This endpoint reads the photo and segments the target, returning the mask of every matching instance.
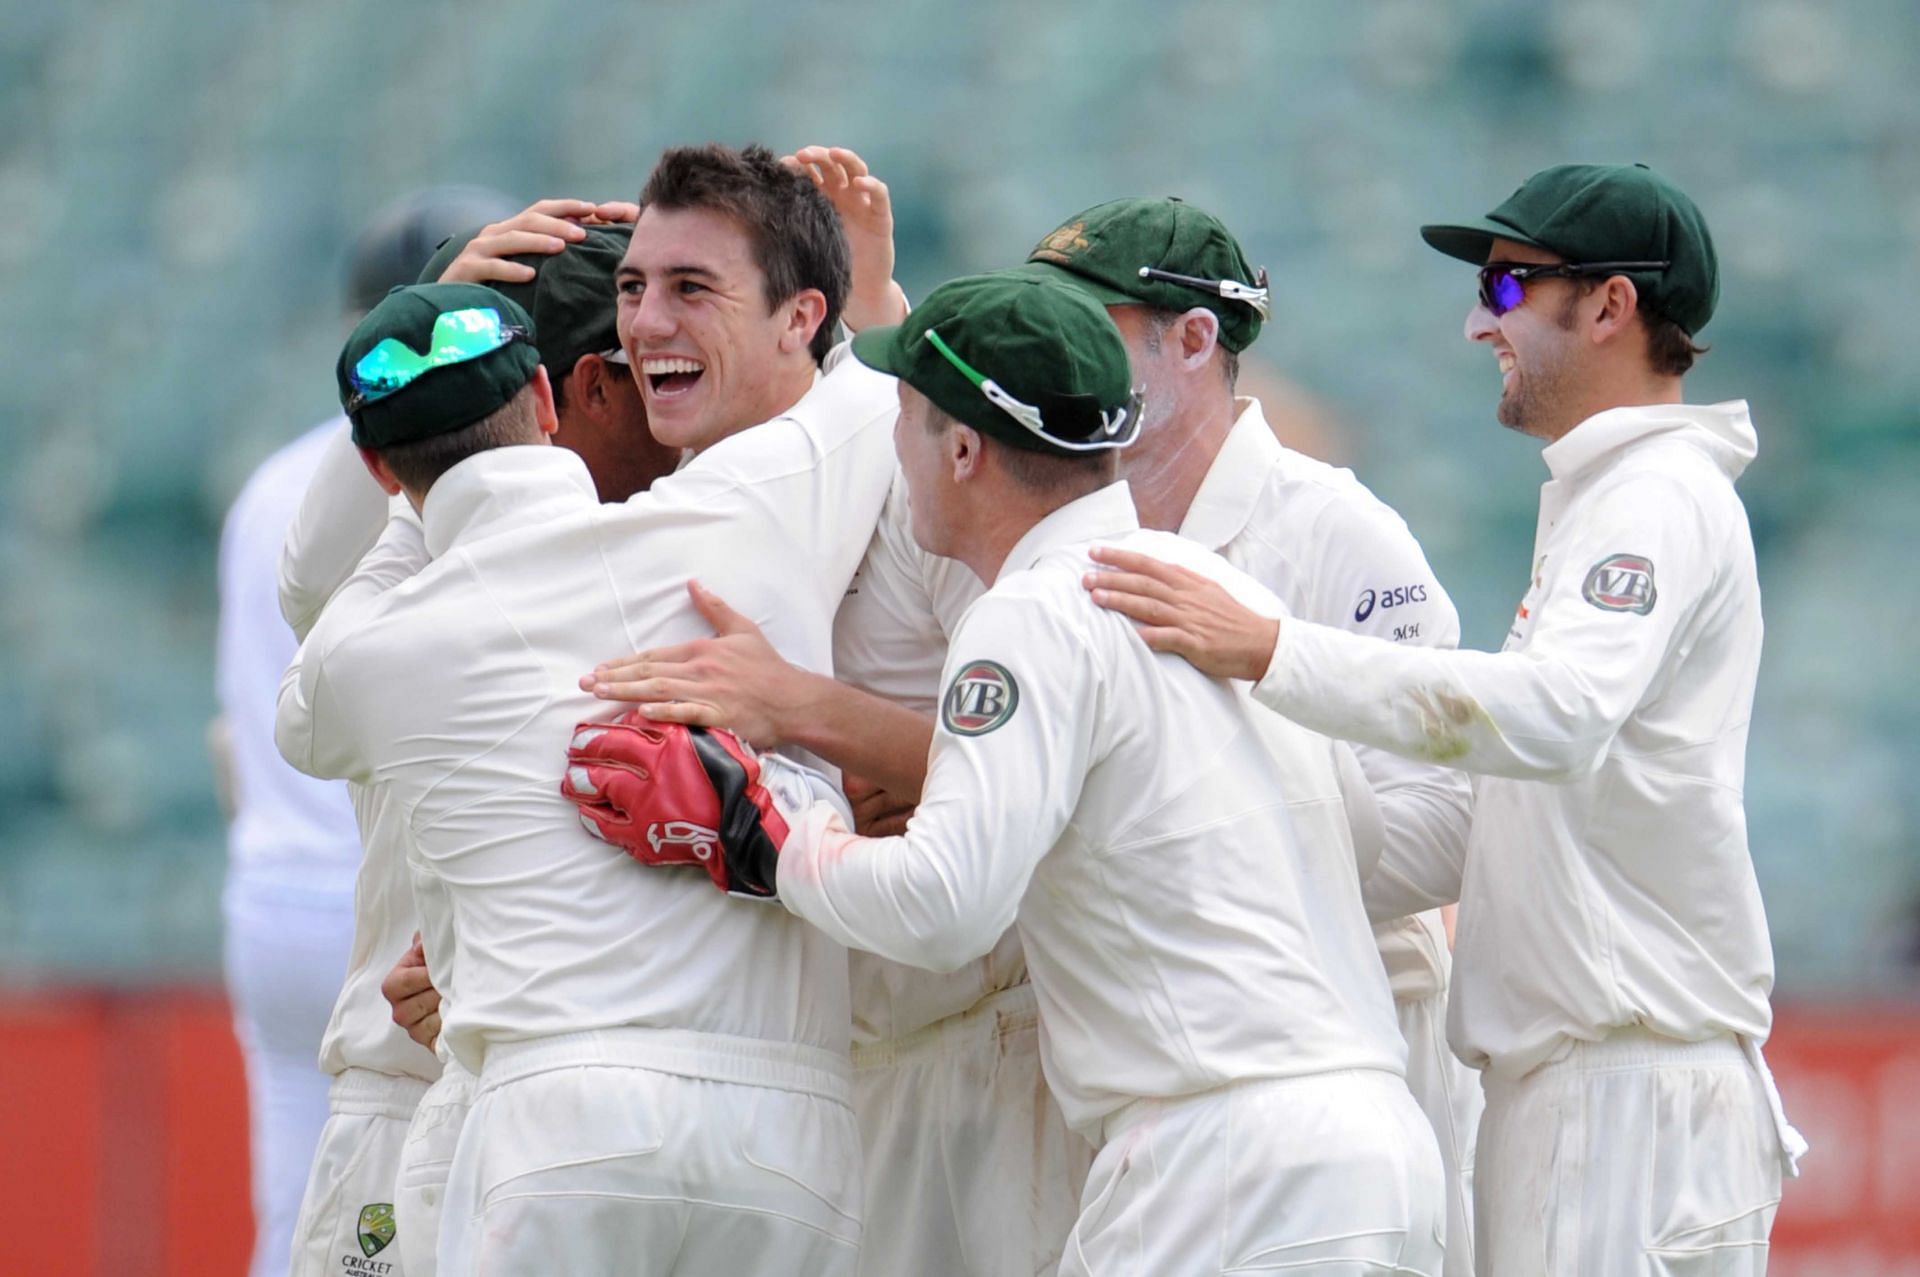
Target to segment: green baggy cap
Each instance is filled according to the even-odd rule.
[[[1685,193],[1643,164],[1628,165],[1560,165],[1535,174],[1484,219],[1461,224],[1423,225],[1422,238],[1436,250],[1477,265],[1485,263],[1493,239],[1503,238],[1554,253],[1569,262],[1668,261],[1665,270],[1621,271],[1635,283],[1642,305],[1694,335],[1706,325],[1714,313],[1719,293],[1717,254],[1703,214]]]
[[[1129,198],[1107,202],[1082,211],[1043,239],[1029,254],[1028,269],[1065,278],[1105,305],[1142,305],[1179,312],[1202,306],[1213,310],[1220,320],[1220,341],[1229,351],[1239,352],[1256,340],[1267,313],[1266,276],[1250,265],[1240,245],[1219,219],[1173,196],[1161,199]],[[1240,297],[1141,274],[1142,267],[1227,286]]]
[[[503,259],[532,267],[537,274],[527,283],[495,282],[488,285],[525,308],[537,329],[539,358],[553,379],[564,378],[583,354],[604,354],[620,349],[614,276],[630,242],[633,229],[630,224],[586,225],[586,238],[570,243],[557,254],[527,253]],[[422,272],[419,283],[433,283],[483,227],[453,236],[441,245]]]
[[[855,336],[851,351],[864,364],[906,381],[950,416],[1009,446],[1060,455],[1126,446],[1138,435],[1140,403],[1120,333],[1102,307],[1077,287],[1023,271],[1008,271],[956,279],[935,289],[902,325],[868,329]]]
[[[540,363],[530,317],[522,307],[490,287],[467,283],[409,285],[393,289],[352,331],[337,362],[336,375],[342,405],[352,422],[354,443],[376,449],[451,433],[481,420],[509,402],[532,378]]]

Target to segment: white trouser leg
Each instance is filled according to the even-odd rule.
[[[1078,1220],[1061,1261],[1060,1277],[1110,1277],[1121,1274],[1185,1277],[1280,1271],[1291,1277],[1440,1277],[1444,1213],[1442,1170],[1430,1127],[1398,1075],[1375,1071],[1348,1071],[1288,1079],[1243,1082],[1173,1101],[1138,1100],[1108,1119]]]
[[[662,1030],[629,1029],[565,1035],[489,1048],[474,1105],[457,1145],[445,1195],[440,1277],[510,1274],[735,1274],[854,1277],[860,1234],[860,1167],[845,1059],[800,1047]]]
[[[1733,1037],[1686,1044],[1638,1030],[1622,1030],[1597,1043],[1575,1045],[1567,1055],[1514,1081],[1488,1074],[1476,1172],[1478,1250],[1482,1273],[1494,1277],[1536,1277],[1540,1274],[1605,1274],[1609,1277],[1757,1277],[1765,1272],[1769,1234],[1781,1192],[1782,1144],[1760,1078]]]
[[[441,1220],[447,1182],[459,1138],[474,1100],[478,1080],[454,1060],[444,1062],[442,1075],[421,1098],[406,1134],[396,1174],[394,1202],[401,1262],[407,1277],[435,1277]]]
[[[224,898],[224,967],[248,1084],[252,1197],[256,1233],[248,1277],[285,1277],[293,1233],[321,1131],[327,1120],[329,1079],[317,1066],[321,1040],[345,974],[352,937],[352,896],[255,887],[238,880],[230,882]]]
[[[369,1274],[373,1277],[406,1277],[400,1248],[396,1246],[395,1183],[402,1150],[414,1109],[429,1087],[424,1081],[350,1069],[333,1082],[330,1100],[332,1112],[322,1132],[294,1236],[290,1271],[293,1277],[339,1277],[343,1273]]]
[[[1037,1006],[1031,986],[1023,983],[990,996],[973,1009],[896,1041],[855,1047],[854,1097],[866,1169],[866,1224],[860,1266],[862,1277],[937,1274],[941,1277],[992,1277],[1052,1274],[1077,1213],[1077,1203],[1093,1154],[1086,1142],[1068,1130],[1040,1071]]]
[[[1397,1020],[1408,1049],[1406,1085],[1432,1127],[1441,1155],[1446,1187],[1446,1258],[1443,1277],[1470,1277],[1474,1274],[1472,1208],[1474,1150],[1483,1099],[1478,1073],[1455,1057],[1445,1039],[1446,995],[1442,992],[1395,1002]]]

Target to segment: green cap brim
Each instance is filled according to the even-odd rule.
[[[1546,251],[1555,251],[1513,227],[1487,218],[1476,222],[1464,224],[1424,224],[1420,229],[1421,236],[1428,245],[1447,255],[1478,266],[1486,263],[1492,242],[1499,237]]]
[[[1029,261],[1009,273],[1031,275],[1071,285],[1101,305],[1144,305],[1151,304],[1136,296],[1067,268],[1046,262]]]
[[[900,330],[900,324],[867,328],[855,334],[850,344],[851,352],[860,363],[883,373],[898,377],[903,375],[895,363],[896,337]]]

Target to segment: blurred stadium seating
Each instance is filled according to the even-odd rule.
[[[1920,280],[1920,31],[1910,0],[1809,3],[1288,3],[1109,1],[1103,5],[751,2],[635,6],[600,0],[388,4],[82,0],[9,6],[0,18],[0,254],[10,280],[0,319],[0,411],[12,460],[4,487],[0,694],[0,960],[13,978],[140,978],[214,970],[221,839],[200,732],[211,712],[212,554],[223,508],[254,461],[329,409],[341,255],[358,222],[391,197],[431,180],[479,181],[521,192],[630,197],[662,143],[695,138],[855,144],[894,185],[908,287],[1011,261],[1067,211],[1121,192],[1181,193],[1222,213],[1274,274],[1277,318],[1257,348],[1347,424],[1339,451],[1408,516],[1458,600],[1470,645],[1498,642],[1530,549],[1537,449],[1491,424],[1492,364],[1457,336],[1471,282],[1414,237],[1423,218],[1483,211],[1533,168],[1564,158],[1647,159],[1689,186],[1714,220],[1725,258],[1725,298],[1693,394],[1752,399],[1764,450],[1744,485],[1759,540],[1771,633],[1753,739],[1749,808],[1786,991],[1890,990],[1911,983],[1920,909],[1914,770],[1920,763],[1920,618],[1909,560],[1920,539],[1920,367],[1902,335]]]
[[[211,696],[215,545],[224,508],[255,461],[331,410],[341,259],[358,222],[399,193],[435,181],[481,182],[520,193],[630,199],[662,144],[703,139],[854,145],[894,188],[902,277],[914,296],[953,273],[1011,263],[1067,212],[1121,193],[1179,193],[1220,213],[1273,274],[1276,316],[1257,348],[1341,424],[1332,449],[1405,514],[1456,597],[1469,646],[1495,646],[1527,573],[1538,447],[1493,425],[1493,361],[1459,338],[1472,277],[1418,242],[1418,222],[1486,210],[1536,167],[1567,159],[1652,162],[1694,193],[1715,227],[1724,260],[1723,301],[1692,396],[1752,400],[1763,452],[1746,479],[1770,626],[1750,759],[1748,811],[1785,994],[1810,1001],[1910,995],[1920,958],[1920,584],[1920,367],[1908,325],[1920,294],[1920,12],[1911,0],[1373,0],[1104,0],[1100,4],[908,0],[408,0],[71,0],[0,8],[0,386],[0,426],[9,456],[0,499],[0,980],[13,986],[217,981],[223,837],[202,740]]]

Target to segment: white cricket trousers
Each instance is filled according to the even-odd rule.
[[[723,1277],[734,1274],[854,1277],[860,1236],[860,1168],[847,1060],[831,1052],[792,1044],[675,1030],[624,1028],[567,1034],[488,1046],[474,1104],[453,1158],[442,1222],[441,1277],[496,1277],[540,1274]]]
[[[1396,1018],[1408,1049],[1406,1083],[1433,1130],[1442,1160],[1446,1198],[1446,1253],[1443,1277],[1474,1277],[1474,1240],[1472,1206],[1475,1141],[1484,1101],[1478,1073],[1458,1059],[1445,1038],[1446,998],[1445,990],[1426,996],[1395,1001]]]
[[[1480,1132],[1476,1181],[1479,1260],[1483,1277],[1757,1277],[1765,1272],[1769,1234],[1782,1187],[1782,1138],[1766,1086],[1737,1039],[1730,1036],[1689,1044],[1640,1030],[1618,1030],[1599,1042],[1575,1044],[1567,1055],[1512,1081],[1485,1073],[1486,1107]]]
[[[1282,1272],[1288,1277],[1379,1277],[1386,1274],[1441,1275],[1445,1211],[1443,1174],[1433,1132],[1399,1075],[1379,1070],[1348,1070],[1284,1079],[1250,1080],[1174,1100],[1137,1100],[1107,1118],[1078,1219],[1061,1262],[1061,1277],[1167,1277]]]
[[[334,1080],[330,1094],[331,1114],[322,1132],[295,1232],[290,1272],[293,1277],[407,1277],[400,1247],[396,1246],[395,1185],[403,1145],[415,1108],[430,1086],[424,1080],[349,1068]]]
[[[1093,1154],[1090,1145],[1069,1130],[1041,1075],[1037,1005],[1031,985],[1024,983],[988,996],[973,1008],[899,1039],[853,1047],[854,1103],[866,1166],[866,1224],[858,1271],[864,1277],[1052,1277],[1073,1222]]]
[[[443,1061],[443,1073],[419,1101],[405,1137],[397,1171],[394,1201],[401,1261],[406,1277],[435,1277],[445,1192],[458,1140],[475,1098],[477,1078],[463,1066],[451,1059]]]
[[[329,1116],[328,1095],[331,1078],[317,1067],[321,1041],[348,966],[353,924],[351,891],[317,891],[253,882],[236,871],[223,892],[225,976],[246,1073],[255,1240],[248,1277],[285,1277],[290,1247],[321,1132]]]

